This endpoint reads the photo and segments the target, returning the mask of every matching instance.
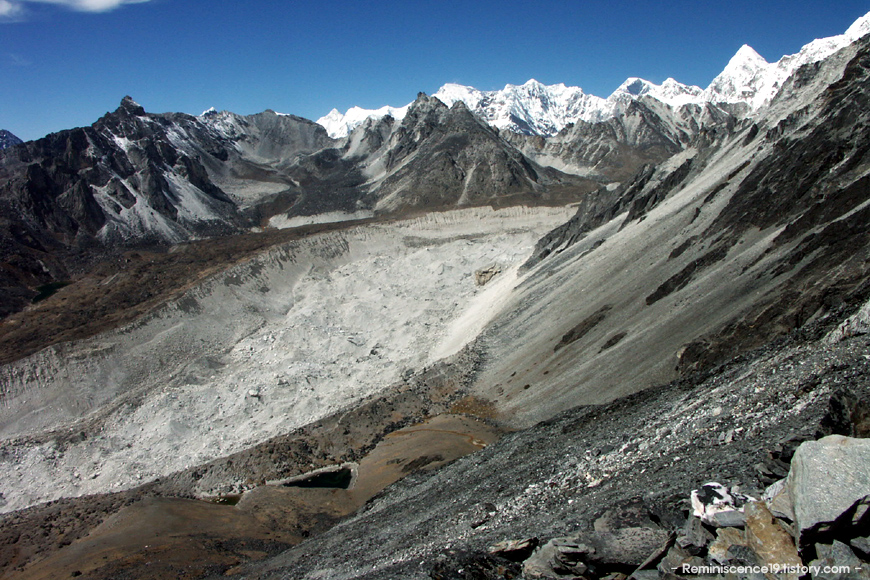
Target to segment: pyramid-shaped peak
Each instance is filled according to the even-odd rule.
[[[738,64],[743,65],[748,64],[758,66],[768,65],[768,62],[750,46],[744,43],[738,50],[729,62],[729,67],[733,64]]]
[[[650,91],[651,83],[643,79],[636,77],[630,77],[618,87],[617,91],[626,93],[635,96],[639,96],[647,93]]]
[[[127,95],[121,101],[119,108],[133,115],[144,115],[145,111],[143,107],[132,98],[131,96]]]

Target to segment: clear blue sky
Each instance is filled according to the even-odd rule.
[[[529,80],[581,86],[586,92],[606,97],[629,75],[659,82],[670,76],[684,83],[706,86],[742,44],[749,44],[770,62],[795,52],[812,39],[841,33],[857,18],[870,11],[870,0],[682,2],[600,0],[544,0],[382,1],[94,0],[0,0],[0,126],[27,140],[55,131],[90,124],[129,94],[151,112],[178,111],[197,114],[211,106],[248,115],[268,108],[315,119],[334,108],[396,106],[408,104],[420,90],[430,94],[449,81],[489,90]]]

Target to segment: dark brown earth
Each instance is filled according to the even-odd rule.
[[[98,579],[136,578],[201,577],[210,573],[232,573],[238,564],[274,555],[300,542],[309,535],[324,531],[340,519],[351,514],[384,488],[410,473],[435,468],[487,445],[498,437],[498,430],[470,417],[445,413],[423,423],[390,433],[358,465],[354,482],[349,489],[285,487],[281,485],[262,485],[244,494],[236,506],[191,499],[153,496],[140,498],[112,513],[81,538],[54,550],[43,550],[22,570],[12,572],[10,577],[32,580],[43,580],[79,576]]]

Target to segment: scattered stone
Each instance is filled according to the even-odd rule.
[[[552,539],[537,550],[524,564],[523,572],[526,578],[561,578],[567,575],[583,575],[594,569],[597,576],[637,567],[648,562],[649,555],[662,549],[663,544],[671,540],[670,536],[665,530],[640,527],[632,527],[609,532],[592,532],[579,534],[575,536]]]
[[[756,555],[763,564],[775,567],[787,567],[795,569],[802,565],[802,561],[799,556],[792,537],[780,526],[773,515],[766,507],[763,502],[751,502],[744,507],[746,521],[745,538],[748,546]],[[776,578],[792,580],[797,580],[801,574],[794,572],[776,574]]]
[[[684,566],[702,566],[707,563],[695,554],[693,554],[677,545],[674,545],[667,553],[657,566],[657,570],[663,574],[670,574],[683,575],[687,573],[684,570]],[[631,576],[637,578],[637,572]]]
[[[784,518],[794,522],[794,512],[790,494],[786,483],[787,479],[781,479],[770,485],[765,491],[762,497],[767,507],[776,518]]]
[[[482,269],[475,271],[475,281],[477,286],[483,286],[489,282],[492,278],[501,273],[501,268],[496,265],[492,265]]]
[[[539,544],[538,538],[528,538],[517,540],[506,540],[489,547],[488,552],[493,555],[501,557],[514,562],[521,562],[529,558]]]
[[[535,551],[523,564],[523,577],[529,580],[550,579],[556,579],[560,578],[564,575],[555,571],[554,566],[556,565],[557,547],[551,540]]]
[[[715,512],[709,515],[706,519],[707,522],[714,526],[719,528],[732,527],[744,527],[745,523],[745,518],[743,512],[738,510],[724,510],[726,511]]]
[[[459,550],[449,550],[439,555],[429,572],[429,577],[435,580],[465,580],[469,579],[480,580],[509,580],[519,577],[522,568],[518,564],[484,552]]]
[[[793,458],[787,484],[794,508],[795,526],[799,549],[803,551],[819,541],[827,543],[836,535],[853,536],[867,524],[867,507],[870,502],[870,440],[831,435],[816,441],[805,442],[797,450]]]
[[[650,513],[645,504],[639,500],[634,500],[623,505],[612,508],[606,511],[594,521],[593,527],[596,532],[613,532],[622,528],[633,527],[643,527],[657,529],[660,527],[650,518]]]
[[[850,543],[854,551],[861,557],[866,560],[870,560],[870,537],[857,537],[851,539]]]
[[[665,558],[674,545],[676,537],[676,532],[671,532],[668,536],[667,541],[657,550],[653,552],[639,565],[637,567],[631,575],[633,577],[644,569],[653,568]]]
[[[743,545],[733,545],[728,548],[726,555],[729,564],[738,568],[734,573],[732,577],[738,580],[770,580],[760,570],[761,562],[757,555],[747,546]]]
[[[787,476],[789,469],[789,464],[775,458],[767,458],[764,462],[756,464],[755,468],[763,484],[769,485]]]
[[[691,516],[687,521],[680,536],[676,540],[676,545],[691,555],[697,555],[703,552],[709,544],[714,540],[714,536],[704,527],[700,519],[695,516]]]
[[[833,343],[866,333],[870,330],[870,302],[867,302],[860,308],[858,312],[848,318],[832,331],[824,338],[826,342]]]
[[[553,560],[553,571],[560,574],[582,575],[586,573],[589,569],[587,562],[595,552],[594,548],[584,544],[575,544],[569,541],[563,544],[557,541],[553,544],[556,550]]]

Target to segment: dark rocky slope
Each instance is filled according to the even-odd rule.
[[[688,146],[701,134],[731,131],[739,119],[714,104],[698,105],[687,105],[674,109],[654,99],[641,98],[628,101],[617,116],[599,123],[577,122],[548,139],[503,131],[501,135],[530,158],[540,163],[558,168],[564,171],[607,183],[624,182],[632,178],[643,165],[660,163]]]
[[[433,473],[413,475],[394,485],[355,516],[319,536],[263,564],[250,566],[242,578],[494,578],[463,573],[483,561],[488,547],[502,541],[536,537],[542,540],[600,529],[609,521],[612,527],[637,525],[668,530],[682,528],[690,512],[689,491],[714,480],[759,497],[765,486],[787,473],[789,453],[801,442],[830,434],[867,435],[863,421],[870,399],[866,381],[870,369],[863,353],[870,343],[863,337],[829,346],[803,335],[796,335],[703,374],[698,374],[606,405],[574,408],[534,427],[505,437],[490,447]]]

